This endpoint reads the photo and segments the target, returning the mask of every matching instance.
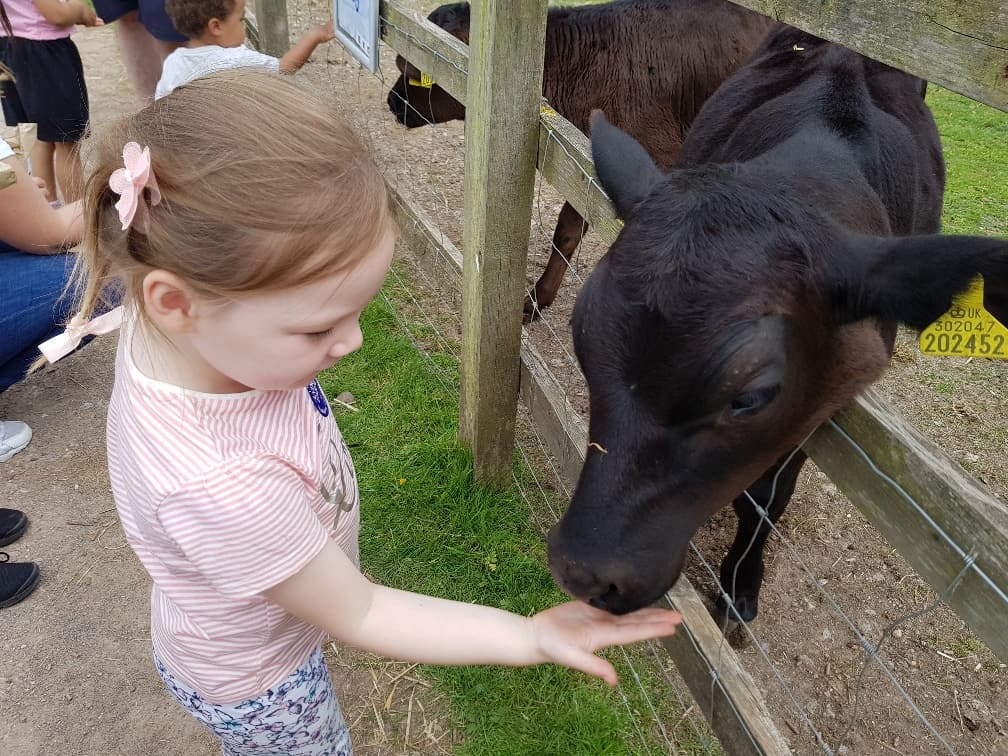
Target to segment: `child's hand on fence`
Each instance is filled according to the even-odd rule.
[[[616,671],[610,663],[594,654],[596,650],[615,645],[623,645],[643,640],[672,635],[682,620],[678,612],[655,608],[646,608],[624,615],[614,615],[578,601],[572,601],[544,611],[532,617],[534,643],[546,660],[576,669],[601,678],[614,687],[618,681]]]
[[[317,25],[313,28],[313,32],[317,40],[318,44],[326,43],[334,39],[335,37],[333,22],[331,20],[329,23]]]

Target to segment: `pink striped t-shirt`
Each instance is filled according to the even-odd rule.
[[[3,0],[3,4],[12,26],[13,36],[32,40],[43,41],[65,38],[71,36],[74,30],[73,26],[64,27],[53,24],[45,19],[32,0]],[[6,36],[6,32],[0,24],[0,36]]]
[[[356,476],[349,452],[318,384],[292,391],[255,391],[225,395],[197,393],[148,378],[137,369],[127,347],[131,331],[123,329],[116,361],[116,376],[108,413],[108,458],[112,491],[126,538],[153,580],[151,599],[151,635],[156,656],[175,675],[213,703],[237,703],[256,696],[292,673],[324,638],[326,634],[259,595],[295,574],[317,555],[330,538],[354,561],[358,560],[359,506]]]

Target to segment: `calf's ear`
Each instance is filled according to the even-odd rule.
[[[633,137],[609,123],[600,110],[593,110],[590,121],[592,154],[598,180],[612,201],[620,217],[627,220],[636,205],[648,195],[661,174],[647,152]]]
[[[900,322],[917,329],[925,328],[950,309],[954,297],[964,291],[978,274],[984,277],[984,307],[1002,323],[1008,326],[1008,239],[985,237],[939,235],[923,235],[897,238],[858,236],[852,238],[835,293],[836,312],[841,322],[851,322],[873,317],[885,321]]]

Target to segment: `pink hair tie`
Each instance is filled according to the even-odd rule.
[[[72,318],[64,331],[39,345],[39,349],[49,362],[53,363],[72,352],[77,348],[84,337],[92,335],[98,335],[110,333],[120,327],[123,319],[123,309],[121,305],[107,312],[88,321],[80,312]]]
[[[154,206],[160,203],[161,195],[151,165],[149,147],[141,148],[137,142],[129,142],[124,145],[123,154],[124,168],[116,169],[109,178],[109,188],[121,197],[115,205],[124,231],[132,225],[136,215],[137,229],[146,234],[149,229],[149,217],[147,205],[143,200],[143,194],[145,189],[150,191],[150,205]]]

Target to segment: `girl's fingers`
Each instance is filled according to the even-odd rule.
[[[615,686],[618,681],[617,673],[610,662],[595,655],[576,648],[570,647],[570,654],[565,658],[556,660],[568,667],[602,679],[611,686]]]
[[[648,622],[663,622],[676,625],[682,622],[681,614],[676,611],[653,607],[647,607],[628,614],[615,616],[616,621],[620,623],[631,623],[639,621]]]
[[[678,623],[660,622],[643,622],[645,623],[622,624],[614,624],[598,629],[593,638],[593,645],[596,649],[616,645],[624,645],[650,639],[665,637],[674,634]]]

